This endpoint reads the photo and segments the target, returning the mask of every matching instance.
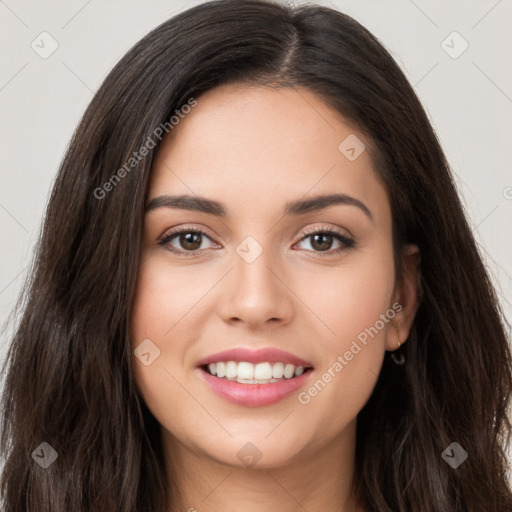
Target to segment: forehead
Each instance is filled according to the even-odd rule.
[[[348,194],[370,204],[381,203],[382,208],[388,208],[386,191],[374,168],[369,152],[365,150],[354,160],[348,159],[344,151],[347,140],[359,151],[364,143],[367,149],[371,142],[318,96],[305,89],[258,87],[230,84],[215,88],[197,98],[197,106],[188,114],[183,116],[160,146],[154,165],[149,198],[171,193],[199,195],[218,198],[230,208],[239,209],[247,205],[275,204],[280,207],[286,202],[307,195],[338,193]]]

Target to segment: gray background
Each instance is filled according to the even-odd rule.
[[[87,0],[53,1],[0,0],[0,145],[1,149],[0,228],[0,322],[5,322],[15,303],[30,261],[50,189],[70,137],[84,110],[108,72],[129,48],[155,26],[184,9],[204,2],[198,1]],[[512,171],[512,0],[447,1],[407,0],[317,2],[340,10],[354,17],[375,34],[392,53],[419,95],[450,162],[473,229],[487,263],[508,321],[512,320]],[[31,46],[32,42],[48,50],[51,40],[40,35],[45,30],[58,44],[57,50],[44,60]],[[0,364],[4,359],[12,324],[0,336]],[[445,51],[460,53],[463,41],[449,35],[456,30],[470,46],[456,59]]]

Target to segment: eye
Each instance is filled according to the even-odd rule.
[[[352,238],[342,231],[332,227],[322,228],[318,227],[307,231],[296,245],[300,244],[304,241],[309,239],[312,250],[307,250],[319,256],[326,256],[336,254],[340,252],[355,247],[355,242]],[[171,231],[167,233],[159,240],[158,244],[165,247],[170,251],[174,253],[186,256],[195,256],[202,250],[207,249],[203,243],[208,240],[213,241],[205,232],[199,229],[185,226]],[[339,242],[339,247],[332,249],[333,241]]]
[[[159,240],[158,244],[164,246],[172,252],[184,255],[185,256],[192,256],[197,255],[197,252],[206,248],[202,243],[206,240],[212,241],[211,238],[202,231],[196,228],[183,227],[167,233]],[[176,247],[173,242],[178,245],[182,247]]]
[[[307,231],[305,236],[303,236],[299,242],[299,244],[306,240],[311,240],[309,242],[313,252],[317,253],[318,256],[324,256],[336,254],[344,250],[353,248],[355,245],[354,239],[350,237],[342,231],[335,228],[315,228]],[[333,241],[337,241],[340,245],[336,248],[332,250]]]

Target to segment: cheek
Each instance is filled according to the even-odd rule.
[[[302,296],[307,297],[307,304],[325,325],[323,338],[328,345],[322,349],[328,352],[333,352],[325,348],[330,347],[335,350],[342,350],[345,345],[367,329],[373,326],[390,307],[394,288],[394,266],[392,248],[384,244],[378,251],[366,251],[349,258],[343,263],[327,272],[323,269],[319,269],[302,281]],[[385,331],[379,323],[380,330]]]
[[[390,303],[394,287],[393,250],[389,247],[378,252],[378,259],[369,254],[339,268],[329,275],[328,282],[323,282],[320,275],[316,276],[316,293],[308,293],[308,304],[326,326],[321,330],[324,334],[317,339],[316,348],[318,358],[321,362],[311,386],[298,398],[310,418],[319,415],[325,417],[324,429],[330,425],[334,432],[341,424],[345,424],[356,416],[369,398],[375,386],[384,357],[386,333],[395,312]]]
[[[188,314],[203,292],[190,283],[190,276],[162,263],[162,258],[156,258],[150,254],[143,256],[139,270],[137,285],[131,315],[131,361],[133,375],[136,387],[144,402],[160,424],[174,432],[180,432],[184,429],[180,418],[185,417],[190,406],[190,397],[185,390],[186,370],[183,363],[188,341],[192,337],[195,323],[190,321],[193,315]],[[147,367],[133,352],[143,343],[147,344],[150,339],[149,349],[143,351],[158,354]]]
[[[132,331],[135,340],[150,333],[161,339],[168,337],[176,322],[192,307],[195,294],[187,275],[162,263],[162,259],[155,255],[143,256],[140,266],[135,297],[132,310]]]
[[[185,349],[183,336],[180,336],[180,331],[187,322],[186,312],[192,308],[189,304],[194,298],[193,287],[188,286],[183,274],[173,271],[150,255],[142,257],[131,314],[131,348],[133,373],[137,386],[142,392],[149,407],[158,389],[160,393],[169,387],[169,382],[173,380],[165,370],[178,377]],[[150,364],[146,366],[133,352],[144,345],[144,353],[150,352]]]

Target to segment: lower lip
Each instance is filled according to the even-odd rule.
[[[244,384],[213,376],[200,368],[198,368],[199,373],[211,390],[226,401],[239,405],[254,407],[269,405],[284,399],[295,393],[305,383],[312,371],[311,369],[294,378],[272,383],[264,384]]]

